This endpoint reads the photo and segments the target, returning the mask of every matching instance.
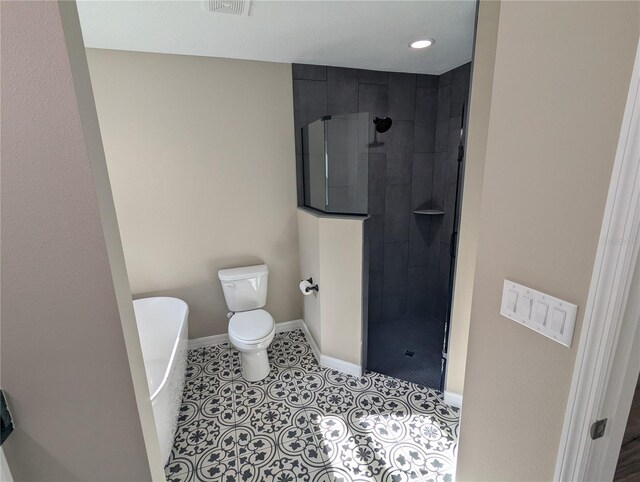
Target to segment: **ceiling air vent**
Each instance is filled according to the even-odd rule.
[[[250,0],[205,0],[205,5],[209,12],[214,13],[221,13],[226,14],[248,16],[250,4]]]

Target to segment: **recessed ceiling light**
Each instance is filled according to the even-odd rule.
[[[421,40],[417,40],[410,43],[409,46],[414,49],[423,49],[429,47],[434,43],[434,39],[423,39]]]

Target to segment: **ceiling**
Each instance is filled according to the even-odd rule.
[[[475,17],[475,1],[406,1],[398,0],[376,1],[353,0],[349,1],[281,1],[252,0],[248,17],[208,12],[205,1],[100,1],[78,0],[78,9],[86,47],[294,63],[304,63],[389,71],[440,74],[471,60]],[[431,47],[423,50],[408,49],[408,42],[423,38],[434,38],[436,43]]]

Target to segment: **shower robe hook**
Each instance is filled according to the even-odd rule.
[[[305,292],[313,291],[314,290],[319,293],[319,289],[318,284],[313,284],[313,278],[311,277],[305,280],[311,284],[313,285],[305,288]]]

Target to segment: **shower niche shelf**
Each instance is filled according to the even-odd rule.
[[[413,213],[419,215],[425,215],[432,216],[443,215],[446,213],[442,210],[434,209],[417,209],[419,210],[414,210]]]

